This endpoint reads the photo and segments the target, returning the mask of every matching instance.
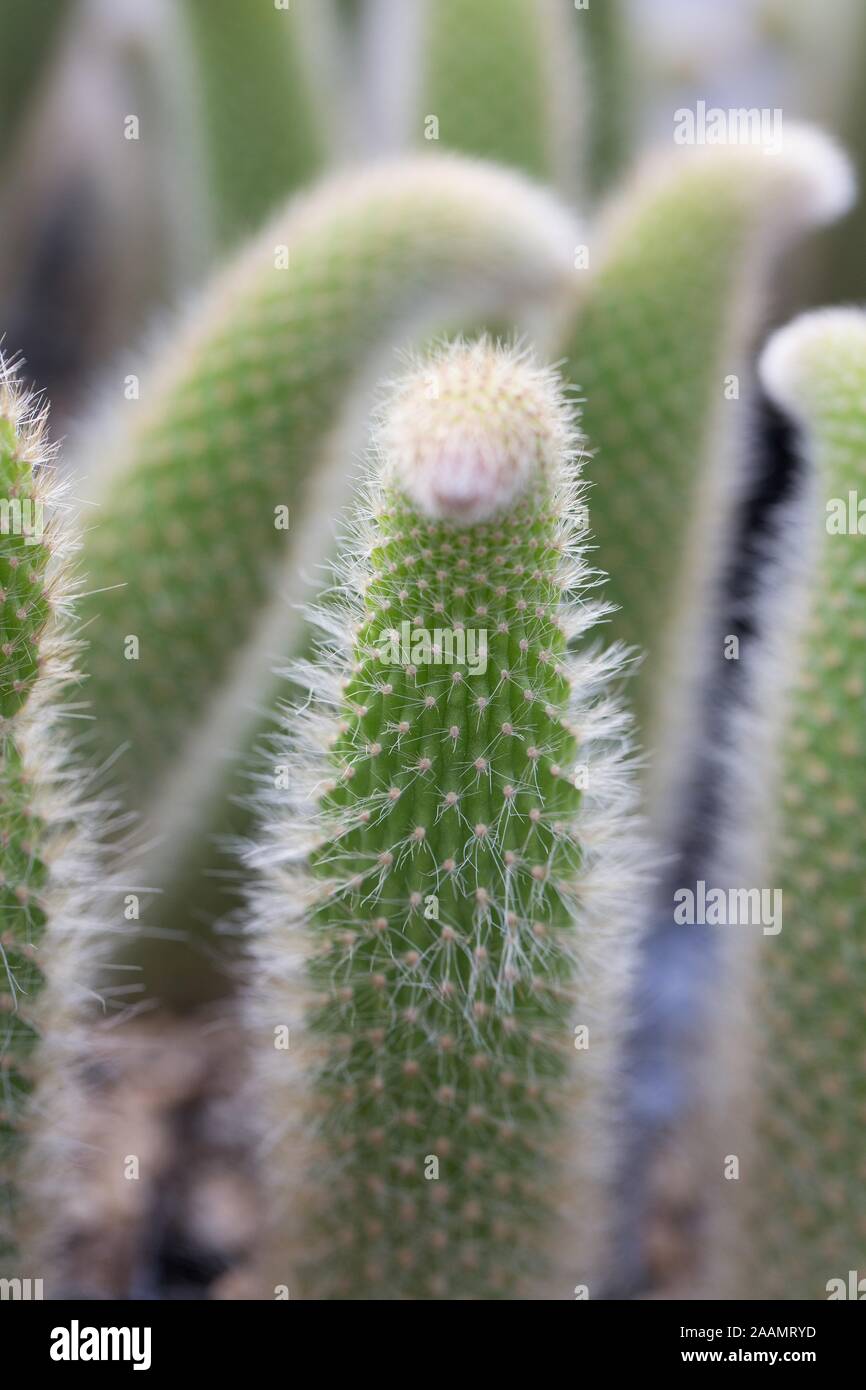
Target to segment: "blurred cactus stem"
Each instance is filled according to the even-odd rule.
[[[425,142],[507,164],[574,195],[579,187],[586,112],[586,83],[579,27],[559,0],[417,0],[418,104],[412,143]]]
[[[853,179],[846,159],[830,140],[811,128],[787,126],[782,150],[771,157],[755,144],[685,148],[644,162],[621,194],[602,213],[585,246],[584,281],[563,339],[568,375],[585,398],[584,422],[596,450],[589,520],[611,578],[609,594],[618,609],[611,622],[614,635],[647,654],[631,690],[642,739],[654,756],[651,797],[656,808],[670,798],[670,783],[685,765],[683,736],[694,716],[694,687],[707,673],[707,614],[717,607],[719,572],[744,480],[736,465],[735,443],[742,438],[749,395],[751,342],[765,306],[774,261],[792,237],[841,214],[853,198]]]
[[[153,355],[134,378],[137,399],[126,399],[83,438],[79,453],[96,461],[82,565],[89,589],[81,613],[88,626],[88,689],[95,717],[95,757],[110,761],[126,804],[143,816],[143,834],[158,841],[140,877],[161,894],[142,916],[141,932],[153,934],[150,984],[162,999],[187,999],[212,986],[199,953],[189,956],[176,936],[189,937],[231,903],[225,880],[204,871],[233,866],[215,848],[209,832],[232,827],[232,795],[246,789],[236,762],[253,743],[269,696],[272,666],[305,640],[297,604],[318,581],[315,568],[331,549],[335,515],[352,494],[352,432],[367,417],[368,393],[396,346],[421,339],[447,318],[500,314],[510,322],[559,299],[571,277],[575,228],[555,200],[518,177],[483,164],[442,156],[397,162],[335,179],[278,215],[217,281],[166,349]]]
[[[625,654],[590,645],[586,635],[604,611],[585,561],[574,412],[554,375],[526,356],[482,342],[446,348],[393,385],[382,410],[367,498],[339,564],[337,590],[317,612],[324,641],[316,659],[291,673],[311,694],[302,714],[287,719],[274,753],[286,776],[266,779],[262,841],[252,856],[269,878],[251,906],[260,978],[250,993],[264,1121],[275,1287],[334,1298],[496,1298],[543,1289],[565,1299],[591,1275],[591,1229],[600,1212],[610,1139],[604,1108],[631,954],[621,901],[639,866],[632,826],[628,720],[608,694]]]
[[[739,1064],[739,1089],[727,1129],[719,1131],[719,1148],[739,1155],[739,1182],[718,1182],[722,1206],[719,1235],[728,1251],[725,1296],[777,1299],[858,1298],[849,1288],[849,1270],[862,1272],[866,1235],[866,1077],[863,1006],[866,989],[866,943],[861,909],[866,857],[866,735],[864,729],[866,613],[866,313],[851,309],[830,309],[804,315],[772,336],[759,364],[764,389],[796,429],[809,467],[804,494],[781,537],[783,571],[796,576],[793,591],[767,595],[776,619],[771,628],[771,651],[752,699],[756,709],[773,709],[774,758],[763,760],[761,783],[751,788],[758,811],[734,837],[754,869],[751,881],[767,883],[780,897],[773,930],[757,936],[754,950],[737,941],[737,994],[747,999],[748,1024],[725,1049]]]
[[[626,4],[621,0],[584,0],[573,5],[574,19],[584,57],[587,85],[587,125],[589,136],[584,182],[590,196],[598,196],[617,184],[627,164],[632,146],[638,106],[635,93],[642,77],[632,47]]]
[[[230,244],[257,228],[278,203],[317,175],[329,159],[332,134],[328,105],[336,96],[324,77],[325,47],[329,33],[321,21],[332,0],[291,0],[290,5],[261,0],[240,4],[235,0],[182,0],[181,9],[187,20],[204,130],[204,148],[208,152],[218,239]]]

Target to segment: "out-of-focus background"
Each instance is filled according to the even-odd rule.
[[[272,206],[329,168],[409,147],[425,147],[421,113],[413,111],[413,50],[419,39],[415,0],[290,0],[304,32],[306,78],[296,69],[296,55],[244,30],[252,13],[289,7],[261,0],[1,0],[0,15],[0,323],[7,351],[23,353],[29,377],[49,394],[56,434],[65,434],[98,392],[101,374],[122,372],[126,354],[203,280],[216,259],[260,223]],[[582,201],[604,193],[636,150],[654,142],[670,143],[673,110],[696,104],[782,108],[786,119],[814,118],[849,144],[856,160],[864,139],[862,64],[866,16],[858,0],[630,0],[592,0],[616,11],[627,41],[622,71],[605,97],[616,114],[616,147],[599,153],[599,167]],[[862,212],[828,235],[832,248],[825,257],[810,253],[810,301],[857,295],[851,248],[859,244]],[[298,84],[311,77],[322,120],[305,131],[309,103],[299,97]]]

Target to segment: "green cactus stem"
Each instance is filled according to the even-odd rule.
[[[547,1253],[556,1297],[569,1297],[591,1263],[587,1228],[571,1232],[556,1256],[557,1219],[599,1200],[599,1169],[608,1158],[597,1087],[607,1078],[630,949],[620,900],[637,865],[629,817],[631,780],[622,762],[629,724],[608,693],[624,653],[589,648],[584,635],[604,610],[589,592],[596,582],[584,564],[574,414],[555,377],[524,356],[481,341],[421,362],[392,389],[383,411],[367,505],[343,561],[338,592],[318,613],[325,639],[317,661],[294,674],[313,694],[304,716],[287,718],[264,803],[263,841],[253,855],[270,879],[252,905],[259,969],[252,1008],[266,1130],[276,1287],[335,1298],[496,1298],[538,1287]],[[577,1048],[580,1026],[589,1028],[589,1049]]]
[[[584,80],[579,27],[557,0],[421,0],[418,17],[420,78],[413,141],[441,141],[445,147],[512,166],[574,194],[579,183],[584,115]]]
[[[866,315],[859,310],[831,309],[805,315],[774,335],[761,358],[761,379],[772,400],[797,427],[811,472],[802,504],[783,538],[786,570],[796,568],[799,581],[771,635],[774,659],[756,703],[775,710],[773,735],[778,737],[781,782],[765,773],[760,821],[774,827],[768,836],[758,836],[763,852],[762,881],[781,891],[781,931],[762,938],[758,956],[744,959],[753,1027],[737,1044],[745,1096],[718,1135],[721,1149],[740,1154],[740,1181],[721,1183],[722,1228],[733,1210],[738,1221],[724,1276],[737,1297],[804,1299],[850,1297],[849,1270],[863,1274],[866,1237],[866,1063],[862,1002],[866,994],[866,937],[861,913],[866,851],[863,810],[866,781],[863,705],[866,675]]]
[[[70,677],[71,642],[64,635],[69,589],[63,570],[63,531],[51,510],[57,499],[46,435],[46,413],[21,391],[13,368],[0,357],[0,1255],[5,1266],[16,1257],[16,1227],[19,1215],[21,1160],[28,1131],[35,1076],[34,1054],[41,1035],[38,1012],[46,972],[46,931],[57,886],[52,880],[67,873],[66,849],[75,811],[63,772],[63,742],[59,722],[58,690]]]
[[[231,243],[258,227],[276,205],[320,171],[329,152],[329,133],[320,82],[323,75],[315,71],[317,16],[330,0],[298,0],[281,7],[268,0],[183,0],[199,81],[199,92],[220,240]]]
[[[631,49],[628,15],[622,0],[603,0],[583,6],[573,5],[574,19],[585,58],[588,90],[588,113],[589,147],[586,158],[586,183],[592,196],[604,193],[616,184],[626,165],[632,142],[636,106],[635,91],[641,75]]]

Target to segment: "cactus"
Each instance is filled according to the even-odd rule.
[[[276,746],[277,789],[264,797],[262,843],[252,858],[268,868],[269,883],[252,901],[260,974],[252,1011],[263,1106],[275,1149],[265,1160],[277,1247],[272,1274],[279,1283],[335,1297],[496,1298],[536,1285],[562,1180],[568,1207],[598,1196],[599,1165],[606,1160],[596,1087],[609,1076],[618,991],[627,975],[630,945],[619,908],[636,859],[629,828],[630,779],[621,761],[629,726],[606,689],[622,667],[622,651],[566,651],[606,610],[586,593],[597,582],[583,562],[574,418],[553,374],[483,340],[420,362],[392,390],[380,418],[375,469],[364,512],[344,562],[338,596],[318,611],[325,640],[316,662],[295,672],[314,699],[302,718],[290,717]],[[567,1297],[590,1263],[586,1229],[563,1252],[558,1296]],[[572,1191],[561,1174],[566,1129],[574,1126],[567,1153]],[[457,664],[435,664],[437,642],[444,662],[458,633]],[[591,1030],[589,1051],[576,1051],[577,1026]],[[315,1213],[300,1236],[291,1228],[308,1205]],[[274,1043],[284,1024],[292,1033],[288,1055]],[[300,1250],[315,1252],[307,1270]]]
[[[199,78],[199,97],[209,156],[219,239],[230,243],[256,228],[284,197],[310,180],[324,164],[328,150],[329,134],[320,85],[314,70],[315,25],[327,0],[296,0],[290,5],[277,7],[272,0],[256,0],[239,6],[235,0],[183,0]]]
[[[505,163],[573,193],[579,181],[584,86],[578,28],[557,0],[426,0],[419,0],[420,62],[417,126],[412,139],[441,140],[448,148]]]
[[[613,0],[581,9],[547,0],[414,0],[414,38],[420,57],[419,99],[413,138],[440,139],[450,148],[504,162],[552,183],[571,196],[584,189],[593,196],[605,191],[624,165],[630,146],[632,67],[620,3]],[[436,116],[438,129],[429,123]]]
[[[643,740],[656,757],[656,778],[663,783],[670,772],[664,749],[676,746],[682,764],[682,734],[690,684],[695,680],[703,617],[710,604],[741,483],[733,452],[743,427],[738,398],[726,397],[726,380],[746,376],[748,350],[761,302],[755,292],[787,237],[839,215],[854,196],[846,159],[829,140],[810,128],[787,127],[784,150],[771,159],[755,145],[682,149],[674,155],[646,162],[590,233],[588,283],[577,299],[565,342],[568,375],[586,397],[584,423],[598,453],[590,502],[592,528],[610,573],[615,636],[647,653],[631,692]]]
[[[48,513],[57,500],[46,433],[46,413],[20,389],[13,366],[0,358],[0,716],[0,1060],[0,1257],[15,1256],[15,1229],[19,1215],[20,1165],[35,1077],[34,1056],[40,1034],[38,1010],[46,971],[46,930],[54,899],[68,871],[67,841],[78,810],[63,771],[58,688],[70,678],[71,640],[63,635],[70,590],[64,575],[63,528]]]
[[[585,6],[574,5],[574,13],[587,71],[589,132],[586,160],[586,183],[593,196],[602,193],[615,184],[626,164],[632,140],[635,102],[635,86],[639,76],[631,51],[624,6],[620,0],[605,0],[600,4],[587,2]]]
[[[148,916],[147,930],[189,933],[199,920],[230,905],[224,882],[201,871],[222,864],[208,832],[228,829],[232,795],[246,788],[233,760],[252,745],[276,654],[300,640],[298,568],[312,569],[328,547],[335,510],[349,497],[352,469],[347,453],[334,450],[333,437],[380,355],[457,311],[480,314],[491,305],[518,316],[523,305],[550,300],[570,274],[571,222],[553,201],[514,176],[453,157],[397,163],[335,181],[280,215],[241,255],[178,336],[156,373],[140,372],[140,401],[124,404],[132,425],[113,437],[100,421],[97,439],[83,441],[80,454],[98,458],[81,564],[89,588],[80,613],[88,628],[88,689],[95,717],[93,759],[109,761],[130,744],[113,769],[118,789],[161,843],[139,872],[141,881],[163,891]],[[152,961],[162,998],[200,988],[183,967],[203,972],[199,955],[187,962],[180,944],[164,970],[157,963],[166,947],[156,944]]]
[[[798,580],[778,611],[770,639],[782,662],[768,661],[752,699],[758,709],[773,708],[781,776],[781,805],[776,780],[765,777],[760,815],[749,824],[766,824],[775,810],[773,830],[762,845],[763,866],[751,877],[782,891],[782,929],[734,964],[752,1016],[748,1048],[739,1032],[740,1067],[751,1093],[748,1111],[742,1095],[718,1137],[723,1150],[740,1155],[740,1181],[723,1183],[721,1228],[729,1227],[732,1208],[739,1220],[723,1272],[739,1297],[823,1299],[847,1284],[849,1270],[862,1270],[866,1225],[862,1001],[866,990],[866,948],[861,909],[866,840],[861,814],[866,776],[863,735],[864,643],[866,636],[866,507],[860,500],[866,493],[866,313],[837,309],[807,314],[772,337],[761,359],[761,378],[770,398],[798,428],[811,470],[802,499],[782,536],[787,570],[798,569]],[[781,701],[779,663],[792,688]]]
[[[364,0],[337,0],[337,12],[340,22],[349,27],[356,27],[359,21],[359,11],[364,4]]]

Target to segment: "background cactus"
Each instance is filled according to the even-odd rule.
[[[187,22],[210,171],[219,241],[228,244],[253,231],[284,197],[310,180],[324,166],[331,149],[333,101],[314,80],[315,67],[310,57],[321,40],[322,19],[332,0],[294,0],[290,6],[278,7],[270,0],[257,0],[240,6],[233,0],[183,0],[182,9]]]
[[[626,18],[626,7],[621,0],[605,0],[600,4],[574,5],[574,22],[578,27],[578,36],[584,51],[588,85],[587,105],[589,129],[585,181],[588,192],[595,197],[609,190],[626,168],[634,141],[635,115],[638,105],[635,87],[641,81],[643,65],[638,69]]]
[[[583,123],[587,114],[578,25],[566,8],[553,0],[461,0],[419,0],[415,20],[420,69],[418,108],[412,131],[413,143],[428,140],[470,155],[500,161],[573,194],[579,183]]]
[[[582,559],[573,414],[551,373],[483,342],[448,349],[397,383],[384,410],[368,505],[343,560],[338,598],[318,612],[326,639],[316,663],[295,673],[316,700],[300,719],[292,715],[275,750],[277,790],[265,798],[264,843],[256,856],[272,882],[252,906],[261,970],[252,1003],[263,1104],[277,1148],[265,1159],[279,1224],[273,1277],[295,1289],[305,1263],[287,1230],[308,1207],[310,1184],[321,1198],[306,1240],[313,1255],[309,1289],[340,1297],[503,1297],[530,1281],[556,1205],[565,1130],[572,1181],[563,1197],[573,1216],[606,1157],[597,1086],[609,1073],[616,1010],[609,1008],[627,976],[630,945],[621,900],[638,862],[629,835],[628,725],[608,694],[623,654],[569,648],[605,611],[586,594],[595,582]],[[582,1243],[563,1242],[560,1298],[590,1271],[585,1228]],[[298,957],[307,959],[306,989],[315,995],[299,1019]],[[463,659],[447,665],[447,643],[461,633]],[[301,1170],[312,1130],[318,1142],[312,1172]],[[417,648],[391,653],[389,641],[410,636]],[[292,1027],[292,1051],[280,1051],[280,1026]],[[577,1026],[589,1028],[589,1047],[578,1051]],[[424,634],[441,652],[418,655]],[[312,1109],[297,1097],[305,1083],[312,1092]]]
[[[866,941],[860,923],[866,837],[861,823],[866,756],[863,748],[864,637],[866,637],[866,315],[857,310],[828,310],[804,316],[772,337],[761,359],[761,379],[771,398],[796,428],[811,469],[781,539],[785,570],[798,572],[794,591],[771,592],[774,649],[781,662],[756,655],[752,699],[758,710],[771,704],[775,717],[766,732],[779,746],[781,801],[765,763],[761,788],[753,788],[746,804],[759,809],[749,820],[757,845],[735,834],[742,881],[771,885],[782,892],[782,931],[762,938],[760,946],[738,942],[728,949],[735,984],[728,987],[729,1011],[745,988],[749,1007],[736,1043],[730,1040],[724,1055],[738,1054],[740,1083],[735,1107],[717,1132],[717,1147],[740,1156],[740,1181],[712,1183],[720,1208],[720,1245],[730,1247],[724,1274],[738,1297],[824,1299],[837,1279],[861,1268],[866,1235],[862,998],[866,988]],[[721,1240],[736,1214],[735,1242]],[[756,835],[758,825],[770,823],[773,830]]]
[[[773,261],[791,236],[842,214],[853,197],[852,177],[844,156],[816,130],[787,127],[784,150],[771,159],[756,145],[683,148],[673,155],[643,162],[623,191],[589,231],[586,281],[565,336],[569,377],[584,394],[587,431],[598,451],[591,501],[593,530],[610,571],[616,635],[647,653],[631,695],[646,743],[658,755],[665,732],[681,747],[683,714],[696,670],[683,655],[701,641],[696,628],[710,603],[745,474],[735,452],[745,430],[740,398],[748,402],[749,347],[767,298],[766,284]]]
[[[93,758],[111,762],[119,793],[144,816],[143,836],[160,840],[138,878],[163,894],[145,914],[146,932],[188,934],[207,917],[233,905],[223,880],[205,872],[228,867],[211,836],[233,826],[231,795],[246,790],[236,762],[254,742],[277,656],[302,640],[300,616],[293,605],[330,542],[336,509],[351,495],[351,447],[333,443],[383,354],[449,315],[499,309],[509,316],[553,297],[570,274],[571,221],[553,201],[516,177],[479,164],[446,158],[394,164],[333,183],[277,217],[241,256],[151,369],[140,370],[140,401],[124,401],[114,434],[100,421],[100,441],[84,440],[79,457],[99,455],[81,561],[89,582],[80,612],[88,627],[88,689],[95,717]],[[160,978],[146,981],[164,999],[207,991],[200,954],[189,957],[179,942],[169,964],[158,964],[165,947],[158,942],[150,962]]]

